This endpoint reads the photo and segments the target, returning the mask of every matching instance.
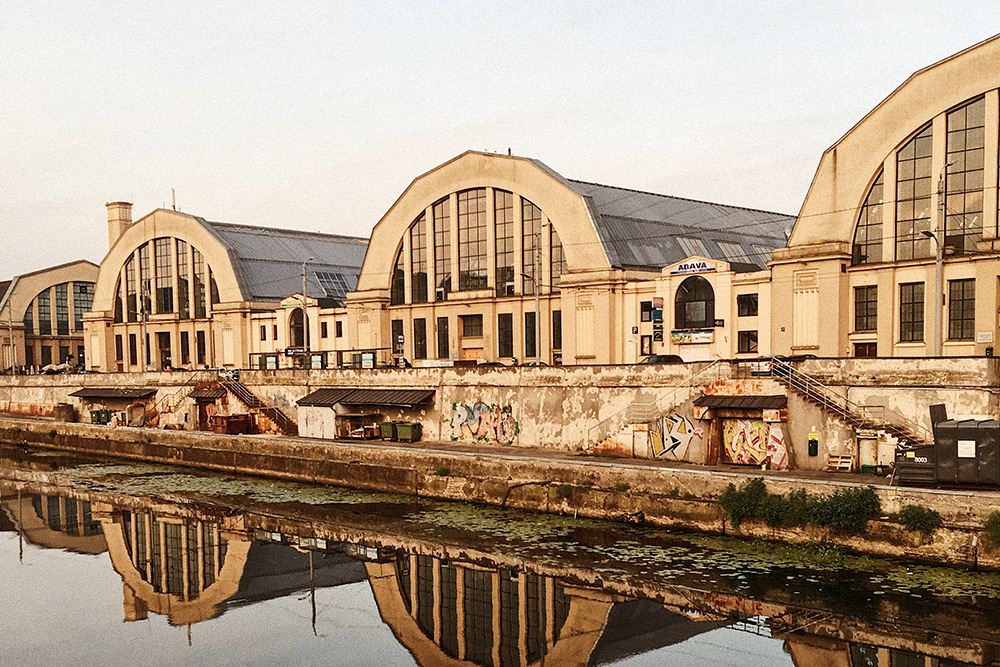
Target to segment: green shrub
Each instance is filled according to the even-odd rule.
[[[436,469],[435,474],[438,476],[448,476],[450,473],[450,469],[446,466],[442,465]]]
[[[986,534],[986,540],[993,546],[1000,546],[1000,511],[994,510],[988,515],[983,524]]]
[[[49,432],[49,437],[53,439],[55,439],[57,435],[57,433],[56,429],[51,429]]]
[[[627,492],[630,488],[630,484],[622,482],[618,482],[613,487],[614,491],[619,492]]]
[[[732,528],[738,527],[743,518],[761,517],[765,500],[768,495],[764,482],[762,478],[754,478],[745,483],[742,489],[737,490],[731,482],[726,488],[719,501],[728,514]]]
[[[572,495],[573,489],[571,485],[567,484],[562,484],[557,487],[556,492],[558,497],[564,499],[569,499]]]
[[[940,515],[937,511],[918,505],[908,504],[894,517],[911,532],[920,532],[926,534],[932,534],[942,523],[942,519]]]
[[[719,502],[726,511],[732,526],[737,527],[744,518],[759,518],[771,527],[794,526],[812,523],[855,532],[863,531],[868,521],[881,515],[881,505],[875,490],[871,487],[841,489],[827,497],[813,497],[801,489],[784,496],[768,493],[762,478],[755,478],[745,483],[741,490],[730,484],[720,498]]]
[[[812,514],[812,522],[821,525],[826,525],[853,532],[859,532],[863,531],[868,521],[881,515],[881,507],[879,499],[873,488],[869,486],[839,489],[833,495],[823,499],[817,503]]]
[[[672,487],[672,488],[668,490],[667,495],[674,498],[679,497],[680,493],[680,491],[678,487]]]

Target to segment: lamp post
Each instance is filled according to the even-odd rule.
[[[309,346],[309,330],[307,314],[307,276],[306,269],[307,263],[314,260],[314,257],[310,257],[302,262],[302,293],[303,315],[303,340],[306,353],[306,368],[309,369],[312,364],[312,358]]]
[[[924,230],[921,234],[935,241],[935,299],[932,356],[940,358],[942,351],[942,312],[944,305],[943,282],[943,245],[936,233]]]

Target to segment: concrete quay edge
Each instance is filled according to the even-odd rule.
[[[239,436],[208,433],[107,426],[0,416],[0,442],[221,472],[407,494],[413,496],[474,503],[796,543],[830,542],[855,552],[949,564],[1000,569],[1000,550],[988,546],[982,534],[981,521],[1000,505],[1000,493],[992,491],[931,489],[887,486],[883,480],[851,474],[825,480],[815,473],[726,469],[660,462],[599,459],[551,450],[509,450],[453,443],[342,442],[268,436]],[[728,484],[763,476],[771,493],[784,493],[804,487],[810,494],[825,495],[849,486],[873,485],[886,513],[898,511],[910,503],[938,510],[946,524],[929,536],[911,532],[889,520],[873,520],[863,535],[846,534],[819,526],[774,529],[756,521],[744,521],[736,530],[730,527],[717,500]]]

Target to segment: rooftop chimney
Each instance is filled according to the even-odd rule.
[[[113,246],[118,239],[132,223],[132,204],[127,202],[112,202],[106,204],[108,213],[108,226],[109,248]]]

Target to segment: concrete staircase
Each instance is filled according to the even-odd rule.
[[[730,377],[730,364],[723,360],[716,360],[700,371],[694,374],[682,383],[654,401],[648,402],[634,401],[624,409],[611,415],[588,429],[585,447],[590,448],[599,444],[607,438],[632,424],[649,423],[673,410],[676,406],[691,398],[696,389],[700,390],[705,385]]]
[[[225,379],[220,377],[220,383],[227,391],[248,408],[256,410],[270,419],[284,435],[297,436],[298,432],[297,423],[292,420],[279,409],[275,407],[267,405],[240,382],[232,379]]]
[[[896,437],[904,445],[915,446],[933,443],[933,436],[927,428],[884,406],[865,406],[857,404],[839,395],[827,386],[814,378],[798,370],[789,362],[775,358],[770,361],[770,377],[793,391],[806,400],[835,415],[845,423],[856,428],[865,428],[882,430]]]

